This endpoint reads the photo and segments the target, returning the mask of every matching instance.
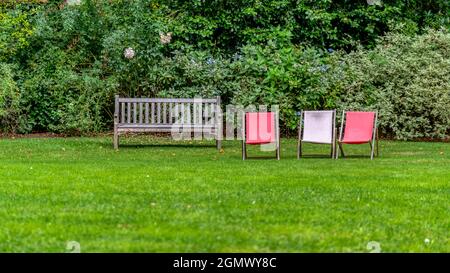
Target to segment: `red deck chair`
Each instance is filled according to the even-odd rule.
[[[372,160],[374,156],[375,144],[376,141],[376,154],[378,157],[378,139],[377,124],[377,120],[378,112],[349,112],[343,111],[342,120],[340,131],[340,136],[338,141],[339,147],[343,157],[345,156],[343,149],[343,144],[362,144],[369,143],[371,149],[371,153],[370,157]],[[336,153],[336,157],[337,159],[340,153]]]
[[[248,112],[243,115],[242,136],[242,156],[244,161],[247,157],[246,145],[254,145],[275,144],[276,156],[277,160],[281,159],[280,158],[280,150],[279,131],[279,127],[278,114],[275,112]]]

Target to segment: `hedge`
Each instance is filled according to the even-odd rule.
[[[247,0],[231,1],[129,1],[83,0],[80,5],[68,5],[60,1],[49,1],[45,4],[10,4],[0,7],[0,131],[24,133],[43,131],[73,134],[106,131],[111,128],[113,98],[116,93],[125,96],[167,96],[184,97],[220,95],[224,103],[245,104],[280,104],[283,132],[288,134],[295,131],[297,120],[296,112],[302,109],[379,109],[381,130],[384,136],[401,139],[428,138],[446,138],[449,134],[449,114],[448,110],[449,90],[449,17],[450,3],[446,1],[386,1],[370,5],[365,1],[301,1],[285,0],[260,2]],[[135,55],[127,59],[123,53],[127,49]]]

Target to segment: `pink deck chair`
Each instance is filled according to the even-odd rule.
[[[376,153],[378,157],[378,139],[377,124],[377,120],[378,112],[349,112],[343,111],[342,120],[340,131],[340,135],[338,143],[341,152],[343,157],[345,156],[343,149],[343,144],[362,144],[369,143],[371,149],[371,153],[370,157],[372,160],[374,156],[375,146],[376,141]],[[338,158],[339,154],[338,152],[335,157]]]
[[[302,143],[305,142],[319,144],[331,144],[331,152],[330,154],[331,158],[335,158],[336,146],[336,127],[335,123],[336,115],[336,110],[331,110],[329,111],[302,111],[300,115],[300,119],[298,136],[298,140],[297,159],[301,158],[303,155]]]
[[[279,127],[278,114],[274,112],[248,112],[243,115],[242,146],[242,156],[244,161],[247,157],[246,145],[254,145],[275,144],[276,152],[276,157],[279,161],[280,157],[280,150],[279,131]]]

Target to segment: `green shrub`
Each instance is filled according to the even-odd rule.
[[[13,57],[21,50],[25,49],[29,44],[29,37],[33,34],[33,29],[28,17],[30,15],[26,12],[22,12],[20,9],[16,10],[4,10],[0,5],[0,61],[6,61]]]
[[[336,90],[339,94],[338,106],[342,109],[378,109],[380,113],[380,125],[383,135],[401,139],[428,138],[446,138],[450,134],[450,33],[446,31],[436,31],[430,30],[426,34],[412,37],[400,34],[391,34],[386,36],[375,49],[371,50],[360,49],[347,55],[341,56],[345,64],[335,68],[327,82],[328,88]]]
[[[321,85],[321,81],[331,64],[327,54],[311,48],[301,48],[293,46],[278,48],[275,44],[266,47],[254,46],[248,46],[243,49],[241,57],[232,64],[236,82],[238,87],[233,94],[233,100],[234,104],[253,105],[279,105],[282,120],[287,130],[296,130],[298,119],[296,113],[302,109],[326,109],[334,107],[336,97]]]
[[[81,5],[66,5],[61,1],[50,1],[46,4],[9,4],[0,8],[0,62],[7,63],[2,65],[1,130],[22,132],[47,131],[74,134],[111,129],[114,93],[124,96],[210,97],[220,95],[224,104],[280,105],[283,132],[295,132],[298,119],[296,112],[302,109],[358,108],[365,109],[380,109],[380,124],[384,135],[405,139],[424,137],[442,138],[449,134],[448,95],[448,32],[430,31],[418,36],[428,28],[449,28],[450,1],[410,1],[384,0],[381,5],[368,5],[367,1],[291,0],[182,1],[152,0],[129,1],[119,0],[83,0]],[[396,31],[383,40],[377,39],[389,31]]]
[[[155,78],[154,71],[158,69],[162,60],[167,47],[161,40],[161,35],[166,35],[168,31],[158,16],[159,12],[158,8],[152,5],[152,1],[117,1],[111,4],[105,4],[100,7],[106,15],[102,17],[103,23],[109,27],[104,30],[102,38],[100,57],[103,63],[103,72],[107,75],[114,75],[119,84],[120,94],[128,96],[144,96],[155,95],[159,90],[153,85]],[[130,59],[124,58],[124,50],[130,47],[135,53],[134,57]]]
[[[176,52],[173,57],[165,58],[158,67],[158,70],[154,70],[155,80],[153,86],[157,88],[157,95],[168,97],[208,97],[221,96],[225,103],[229,103],[231,98],[234,85],[234,77],[230,68],[230,60],[219,57],[213,57],[210,52],[202,51],[195,51],[186,53]]]
[[[75,134],[94,132],[100,132],[107,128],[111,122],[113,114],[111,107],[114,104],[112,99],[117,84],[111,79],[107,80],[103,80],[96,75],[92,75],[84,73],[75,76],[74,81],[70,83],[74,93],[65,104],[60,106],[58,110],[60,118],[58,123],[50,127],[52,131]]]
[[[0,130],[4,132],[15,132],[18,130],[20,123],[20,98],[21,100],[19,89],[14,79],[14,74],[11,65],[6,64],[0,62]]]
[[[450,2],[446,0],[427,1],[419,0],[408,1],[398,0],[387,0],[379,1],[380,5],[370,5],[368,1],[328,0],[232,0],[184,1],[160,0],[167,16],[169,24],[174,32],[174,41],[173,48],[178,49],[188,45],[200,50],[222,51],[233,53],[238,49],[248,44],[261,44],[273,39],[281,29],[291,32],[290,42],[297,44],[307,44],[314,47],[352,50],[359,44],[369,47],[373,47],[378,37],[394,29],[417,34],[427,27],[439,28],[443,26],[450,27]]]
[[[78,57],[54,46],[44,47],[28,60],[28,68],[20,85],[21,95],[21,105],[23,121],[21,131],[26,132],[38,131],[77,134],[104,130],[112,116],[110,108],[113,103],[114,91],[117,87],[114,76],[107,79],[102,77],[101,62],[96,62],[89,69],[76,68]]]
[[[231,59],[225,59],[219,56],[215,57],[208,51],[176,52],[173,57],[167,57],[162,59],[158,66],[152,67],[147,71],[145,81],[153,87],[153,91],[147,94],[168,97],[211,97],[221,95],[224,105],[229,103],[246,106],[251,105],[280,105],[281,117],[287,131],[295,129],[297,124],[296,112],[302,109],[317,109],[334,107],[336,98],[331,92],[321,86],[320,82],[330,65],[327,54],[308,48],[299,48],[291,45],[281,47],[269,42],[269,46],[265,47],[257,46],[246,46]]]

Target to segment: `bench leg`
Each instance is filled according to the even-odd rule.
[[[114,149],[117,150],[119,149],[119,136],[118,132],[115,131],[114,134],[113,141],[114,145]]]
[[[216,146],[219,151],[221,150],[222,146],[221,140],[216,140]]]

